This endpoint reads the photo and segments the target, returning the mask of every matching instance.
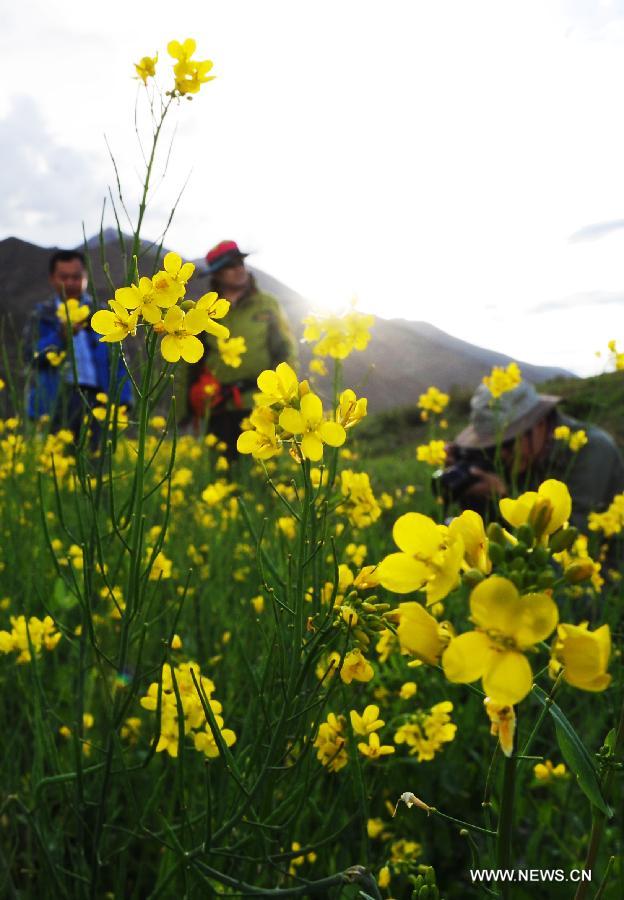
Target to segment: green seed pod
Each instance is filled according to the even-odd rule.
[[[534,533],[532,527],[527,523],[526,523],[517,529],[516,533],[517,539],[530,547],[534,542]]]
[[[545,548],[541,547],[535,549],[532,554],[531,557],[532,562],[538,567],[546,566],[549,562],[550,558],[550,552]]]
[[[566,528],[561,528],[550,537],[549,546],[552,552],[556,553],[568,550],[572,547],[578,537],[578,530],[574,526]]]
[[[509,580],[521,591],[523,587],[523,581],[524,581],[522,573],[517,572],[512,570],[509,574]]]
[[[491,522],[488,526],[486,531],[489,541],[504,546],[506,542],[505,536],[502,528],[498,522]]]
[[[491,560],[494,565],[499,565],[503,562],[504,556],[504,548],[500,544],[490,542],[488,550],[489,556]]]
[[[462,578],[463,583],[470,587],[474,587],[478,584],[483,580],[485,576],[480,570],[475,568],[471,568],[465,572]]]
[[[191,300],[183,300],[179,305],[182,310],[186,312],[190,311],[191,309],[195,308],[195,302]]]
[[[552,587],[555,581],[555,573],[551,570],[545,570],[538,575],[537,582],[539,589],[546,589]]]

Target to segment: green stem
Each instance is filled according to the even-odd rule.
[[[516,768],[517,762],[515,756],[508,757],[504,756],[503,782],[497,833],[497,852],[496,856],[498,869],[511,869],[511,840],[513,828],[513,819],[516,776]],[[502,896],[506,899],[511,897],[510,882],[502,882]]]
[[[584,864],[584,871],[593,871],[597,858],[604,831],[606,815],[600,810],[593,806],[593,814],[592,827],[588,849]],[[623,703],[613,749],[613,759],[618,759],[624,750],[624,705]],[[602,779],[601,787],[603,795],[608,803],[616,771],[614,767],[610,765]],[[583,900],[587,895],[590,883],[586,881],[580,881],[574,900]]]

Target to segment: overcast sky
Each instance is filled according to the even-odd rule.
[[[198,257],[221,238],[233,238],[253,254],[252,262],[326,308],[340,308],[356,295],[362,310],[429,321],[455,335],[535,363],[562,365],[584,374],[600,366],[593,353],[614,337],[624,343],[624,0],[291,0],[111,1],[99,5],[69,0],[22,0],[5,8],[0,43],[0,237],[12,235],[43,245],[72,245],[98,229],[101,203],[113,175],[103,135],[115,153],[129,201],[139,182],[141,158],[133,126],[137,89],[131,63],[158,50],[163,83],[167,84],[167,40],[196,37],[199,58],[213,58],[218,78],[175,112],[177,130],[169,172],[155,194],[144,235],[157,235],[180,188],[190,178],[166,243],[187,257]]]

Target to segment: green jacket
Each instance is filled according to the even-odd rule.
[[[296,370],[298,361],[297,346],[287,321],[276,298],[256,289],[232,305],[223,322],[230,330],[230,337],[244,337],[247,350],[242,356],[240,368],[233,368],[225,365],[220,359],[215,338],[205,333],[199,336],[207,349],[205,355],[199,363],[186,367],[183,408],[188,411],[188,389],[206,368],[211,372],[222,385],[240,384],[242,409],[249,410],[253,407],[253,394],[257,392],[256,378],[264,369],[273,369],[281,362],[286,362]],[[222,409],[235,409],[233,403],[229,400]]]
[[[586,531],[588,514],[592,511],[605,511],[615,495],[624,492],[624,460],[613,438],[601,428],[578,421],[557,411],[555,426],[566,425],[571,431],[584,430],[588,438],[587,444],[575,453],[553,439],[545,457],[547,462],[531,473],[529,489],[535,489],[544,478],[556,478],[568,484],[573,503],[571,523]]]

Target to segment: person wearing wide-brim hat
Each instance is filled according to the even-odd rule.
[[[253,407],[253,396],[257,389],[257,377],[263,370],[273,369],[283,361],[297,369],[297,349],[295,340],[277,299],[270,294],[259,289],[254,276],[244,264],[248,253],[242,252],[235,241],[224,240],[209,250],[206,256],[207,270],[203,273],[211,278],[207,289],[230,301],[230,309],[223,322],[229,329],[231,338],[243,338],[246,346],[238,367],[227,366],[218,351],[216,341],[211,335],[204,335],[205,354],[201,361],[190,368],[187,398],[196,422],[202,419],[210,406],[208,430],[227,444],[230,458],[236,456],[236,443],[242,420],[249,415]],[[212,390],[212,402],[207,402],[205,390],[206,385]]]
[[[624,492],[624,460],[613,439],[606,431],[567,416],[560,409],[561,398],[550,394],[540,394],[532,384],[524,380],[517,387],[495,398],[485,384],[480,385],[471,399],[470,423],[456,437],[449,448],[450,461],[475,456],[476,463],[469,465],[470,478],[462,492],[454,499],[467,508],[477,508],[485,502],[506,496],[512,479],[516,479],[519,490],[536,489],[545,478],[558,478],[568,485],[573,501],[572,522],[579,527],[586,528],[587,516],[591,511],[602,511],[607,508],[615,495]],[[566,425],[572,433],[584,430],[588,442],[574,453],[564,442],[555,439],[555,428]],[[480,452],[484,461],[499,456],[502,463],[502,472],[490,471],[487,465],[481,466],[477,460]]]

